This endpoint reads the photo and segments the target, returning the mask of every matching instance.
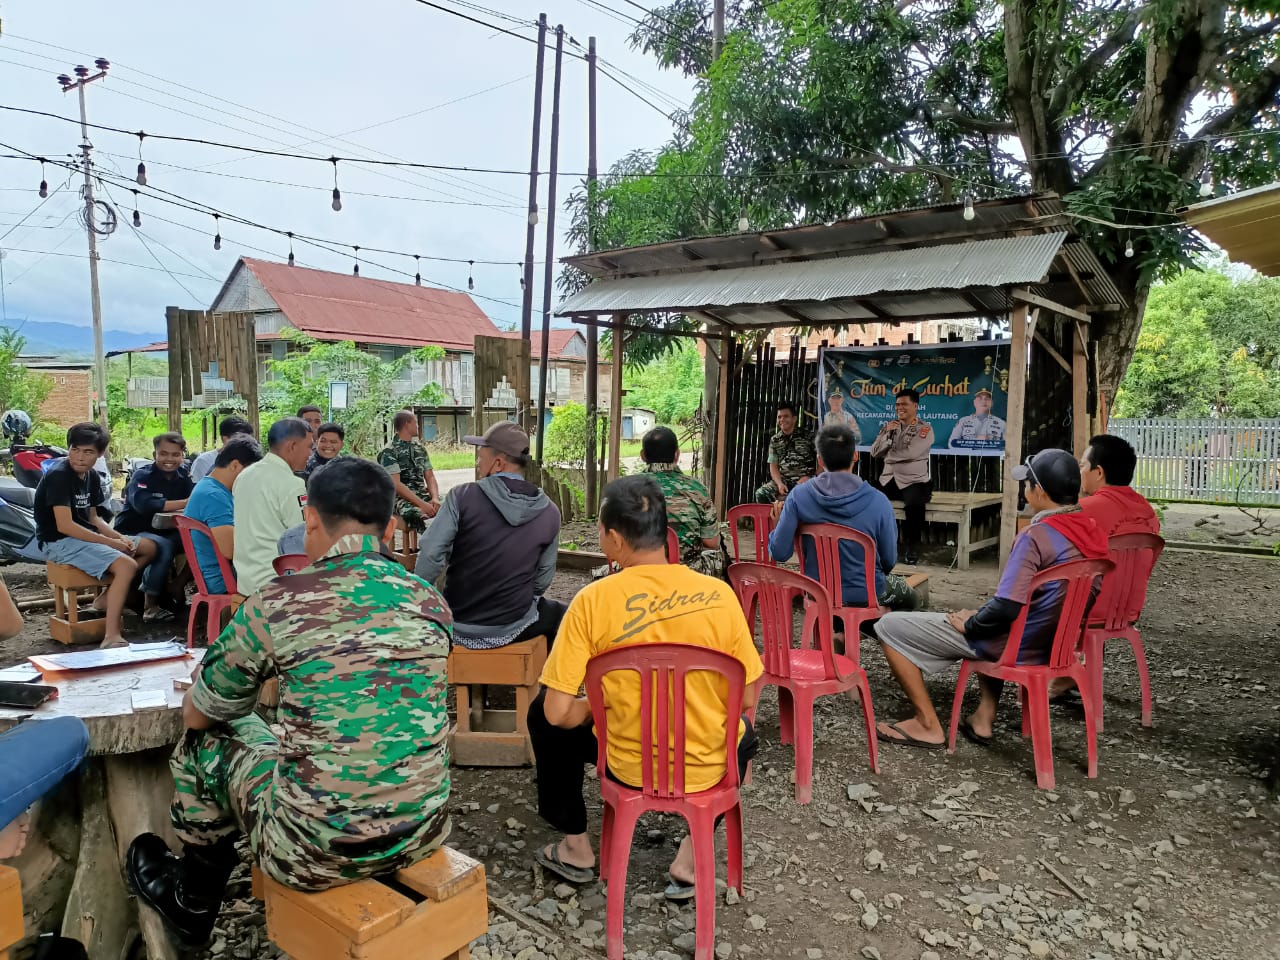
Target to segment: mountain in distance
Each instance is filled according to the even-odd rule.
[[[6,326],[17,331],[26,341],[25,354],[70,359],[91,357],[93,352],[92,327],[57,322],[25,321],[10,319]],[[167,338],[163,330],[152,332],[134,332],[103,330],[104,350],[109,352],[139,347]]]

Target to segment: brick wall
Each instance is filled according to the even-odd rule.
[[[53,379],[53,387],[39,412],[39,419],[46,422],[52,422],[62,427],[68,427],[73,424],[91,419],[92,413],[90,401],[91,393],[91,371],[86,369],[56,370],[39,370]]]

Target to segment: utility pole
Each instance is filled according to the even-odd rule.
[[[543,305],[538,391],[536,457],[541,466],[544,446],[546,394],[549,357],[549,335],[554,267],[555,222],[556,216],[560,106],[564,37],[564,27],[557,24],[555,60],[553,79],[552,110],[549,156],[546,249],[544,266]]]
[[[597,471],[598,361],[598,345],[599,333],[597,325],[593,323],[587,326],[586,365],[586,393],[587,437],[585,465],[585,498],[587,515],[593,515],[597,508],[598,475]],[[597,141],[597,64],[596,39],[593,35],[588,41],[587,61],[588,73],[588,147],[587,180],[588,216],[587,251],[594,251],[596,247],[596,193],[598,172]]]
[[[535,236],[538,222],[537,187],[538,182],[543,81],[547,25],[547,18],[544,12],[539,17],[538,25],[530,170],[524,274],[521,327],[521,337],[528,342],[531,338],[531,319],[532,315]]]
[[[725,25],[725,0],[714,0],[713,7],[713,62],[719,59],[723,48]]]
[[[86,231],[88,237],[92,316],[94,340],[95,376],[97,399],[97,419],[104,428],[108,427],[107,387],[98,268],[96,213],[93,186],[91,153],[92,145],[89,139],[85,91],[88,84],[106,77],[110,65],[107,60],[99,58],[94,62],[98,72],[91,75],[89,69],[82,65],[74,67],[75,81],[65,74],[60,75],[57,79],[64,93],[74,90],[78,91],[82,140],[81,146],[84,181],[81,195],[84,202]]]
[[[703,341],[704,351],[704,428],[703,432],[701,465],[705,482],[715,498],[723,500],[724,491],[714,489],[715,461],[717,457],[724,456],[724,452],[716,449],[718,402],[719,390],[726,386],[720,383],[720,365],[714,352],[712,339],[708,338]],[[712,47],[713,63],[719,59],[723,50],[725,26],[725,0],[713,0],[712,35]],[[714,341],[721,351],[725,349],[725,340]]]

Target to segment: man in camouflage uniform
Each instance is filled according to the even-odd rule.
[[[699,573],[723,579],[728,562],[728,556],[717,524],[715,507],[704,485],[694,477],[685,474],[680,470],[678,441],[674,432],[666,427],[657,427],[644,434],[641,455],[645,465],[644,470],[661,488],[666,499],[668,525],[675,530],[680,543],[680,562]]]
[[[396,498],[395,510],[409,528],[420,533],[425,530],[426,520],[434,517],[438,511],[440,500],[436,478],[426,449],[414,439],[420,435],[417,416],[410,410],[402,410],[395,414],[393,423],[395,439],[378,454],[378,462],[390,474],[395,486]]]
[[[306,515],[306,551],[313,564],[291,577],[275,579],[246,601],[206,655],[182,708],[187,732],[170,761],[177,788],[170,818],[185,850],[178,858],[155,833],[135,837],[126,856],[126,877],[141,899],[159,912],[182,943],[197,947],[210,937],[230,874],[239,861],[234,844],[243,832],[254,860],[267,875],[294,888],[316,891],[404,867],[435,851],[448,835],[447,664],[452,615],[435,588],[379,553],[379,540],[389,530],[395,489],[385,471],[368,461],[343,457],[312,478]],[[263,683],[280,678],[279,726],[269,727],[253,712]]]
[[[798,429],[798,411],[794,404],[788,403],[779,404],[777,411],[778,431],[769,442],[768,465],[771,479],[755,491],[755,502],[768,503],[784,500],[790,489],[808,480],[815,474],[817,457],[812,435]]]

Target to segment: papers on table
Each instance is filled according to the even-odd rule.
[[[27,659],[42,672],[82,671],[102,669],[182,658],[189,654],[185,647],[173,642],[133,645],[103,650],[92,650],[68,653],[32,656]]]
[[[0,682],[9,682],[24,683],[33,681],[40,678],[41,674],[37,668],[29,664],[20,664],[0,670]]]

